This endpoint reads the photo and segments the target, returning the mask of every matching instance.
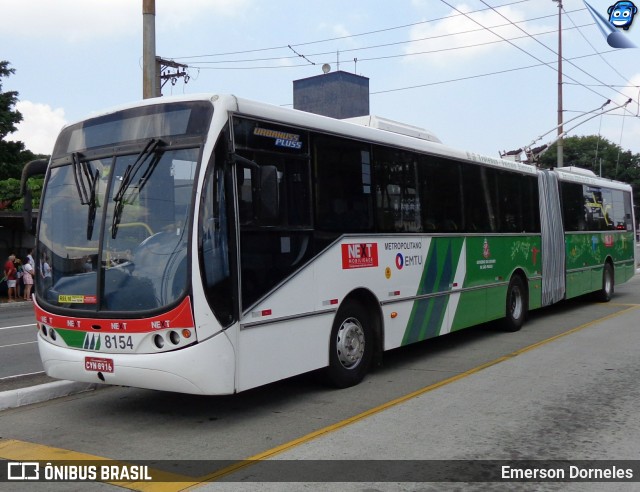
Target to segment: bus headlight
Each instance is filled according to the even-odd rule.
[[[153,339],[154,343],[157,348],[162,349],[164,346],[164,339],[160,334],[156,334]]]

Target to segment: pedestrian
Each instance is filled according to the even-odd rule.
[[[15,254],[11,254],[5,264],[4,269],[4,275],[7,280],[8,296],[8,302],[14,302],[16,284],[17,276],[16,278],[17,271],[14,264]]]
[[[35,271],[35,265],[36,267],[35,261],[33,257],[33,248],[29,249],[25,259],[25,264],[28,263],[31,265],[32,269],[32,271]]]
[[[16,258],[14,261],[14,265],[16,269],[16,275],[15,298],[17,300],[22,298],[22,287],[23,267],[21,259]]]
[[[27,262],[23,267],[24,297],[25,300],[32,301],[31,294],[32,288],[34,283],[33,274],[33,268],[31,264]]]
[[[35,285],[35,280],[36,264],[35,260],[33,256],[34,249],[30,248],[25,258],[24,263],[25,265],[28,264],[31,266],[31,271],[30,271],[32,278],[34,282],[32,285],[32,291],[30,292],[34,292]]]

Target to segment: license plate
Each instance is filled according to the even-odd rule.
[[[114,364],[113,359],[105,358],[89,357],[85,357],[85,370],[90,371],[101,372],[114,373]]]

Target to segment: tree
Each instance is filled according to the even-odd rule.
[[[563,160],[564,166],[575,166],[590,170],[596,174],[606,178],[622,181],[633,185],[634,201],[636,205],[640,204],[640,154],[634,154],[630,151],[625,151],[619,146],[600,136],[579,136],[568,137],[563,140]],[[540,157],[539,166],[543,168],[549,168],[557,166],[557,147],[555,144]]]
[[[35,157],[32,152],[25,150],[24,143],[20,142],[5,141],[6,136],[17,130],[16,125],[21,122],[23,118],[21,113],[14,108],[18,100],[18,92],[14,91],[2,92],[2,77],[6,78],[15,73],[15,69],[9,67],[9,61],[0,61],[0,180],[11,178],[19,179],[24,164]]]

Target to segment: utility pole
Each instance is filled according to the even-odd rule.
[[[188,66],[156,56],[155,15],[156,17],[155,0],[142,0],[143,12],[143,97],[144,99],[162,96],[162,87],[170,80],[173,86],[180,77],[184,78],[184,82],[188,84],[189,76],[187,72]],[[174,73],[166,70],[170,68],[176,69]]]
[[[558,3],[558,82],[558,124],[557,157],[557,167],[563,167],[563,136],[562,138],[563,130],[563,88],[562,84],[563,80],[562,55],[562,0],[552,0]]]
[[[155,97],[158,95],[160,89],[157,78],[156,49],[155,24],[155,0],[143,0],[143,94],[144,99]]]

